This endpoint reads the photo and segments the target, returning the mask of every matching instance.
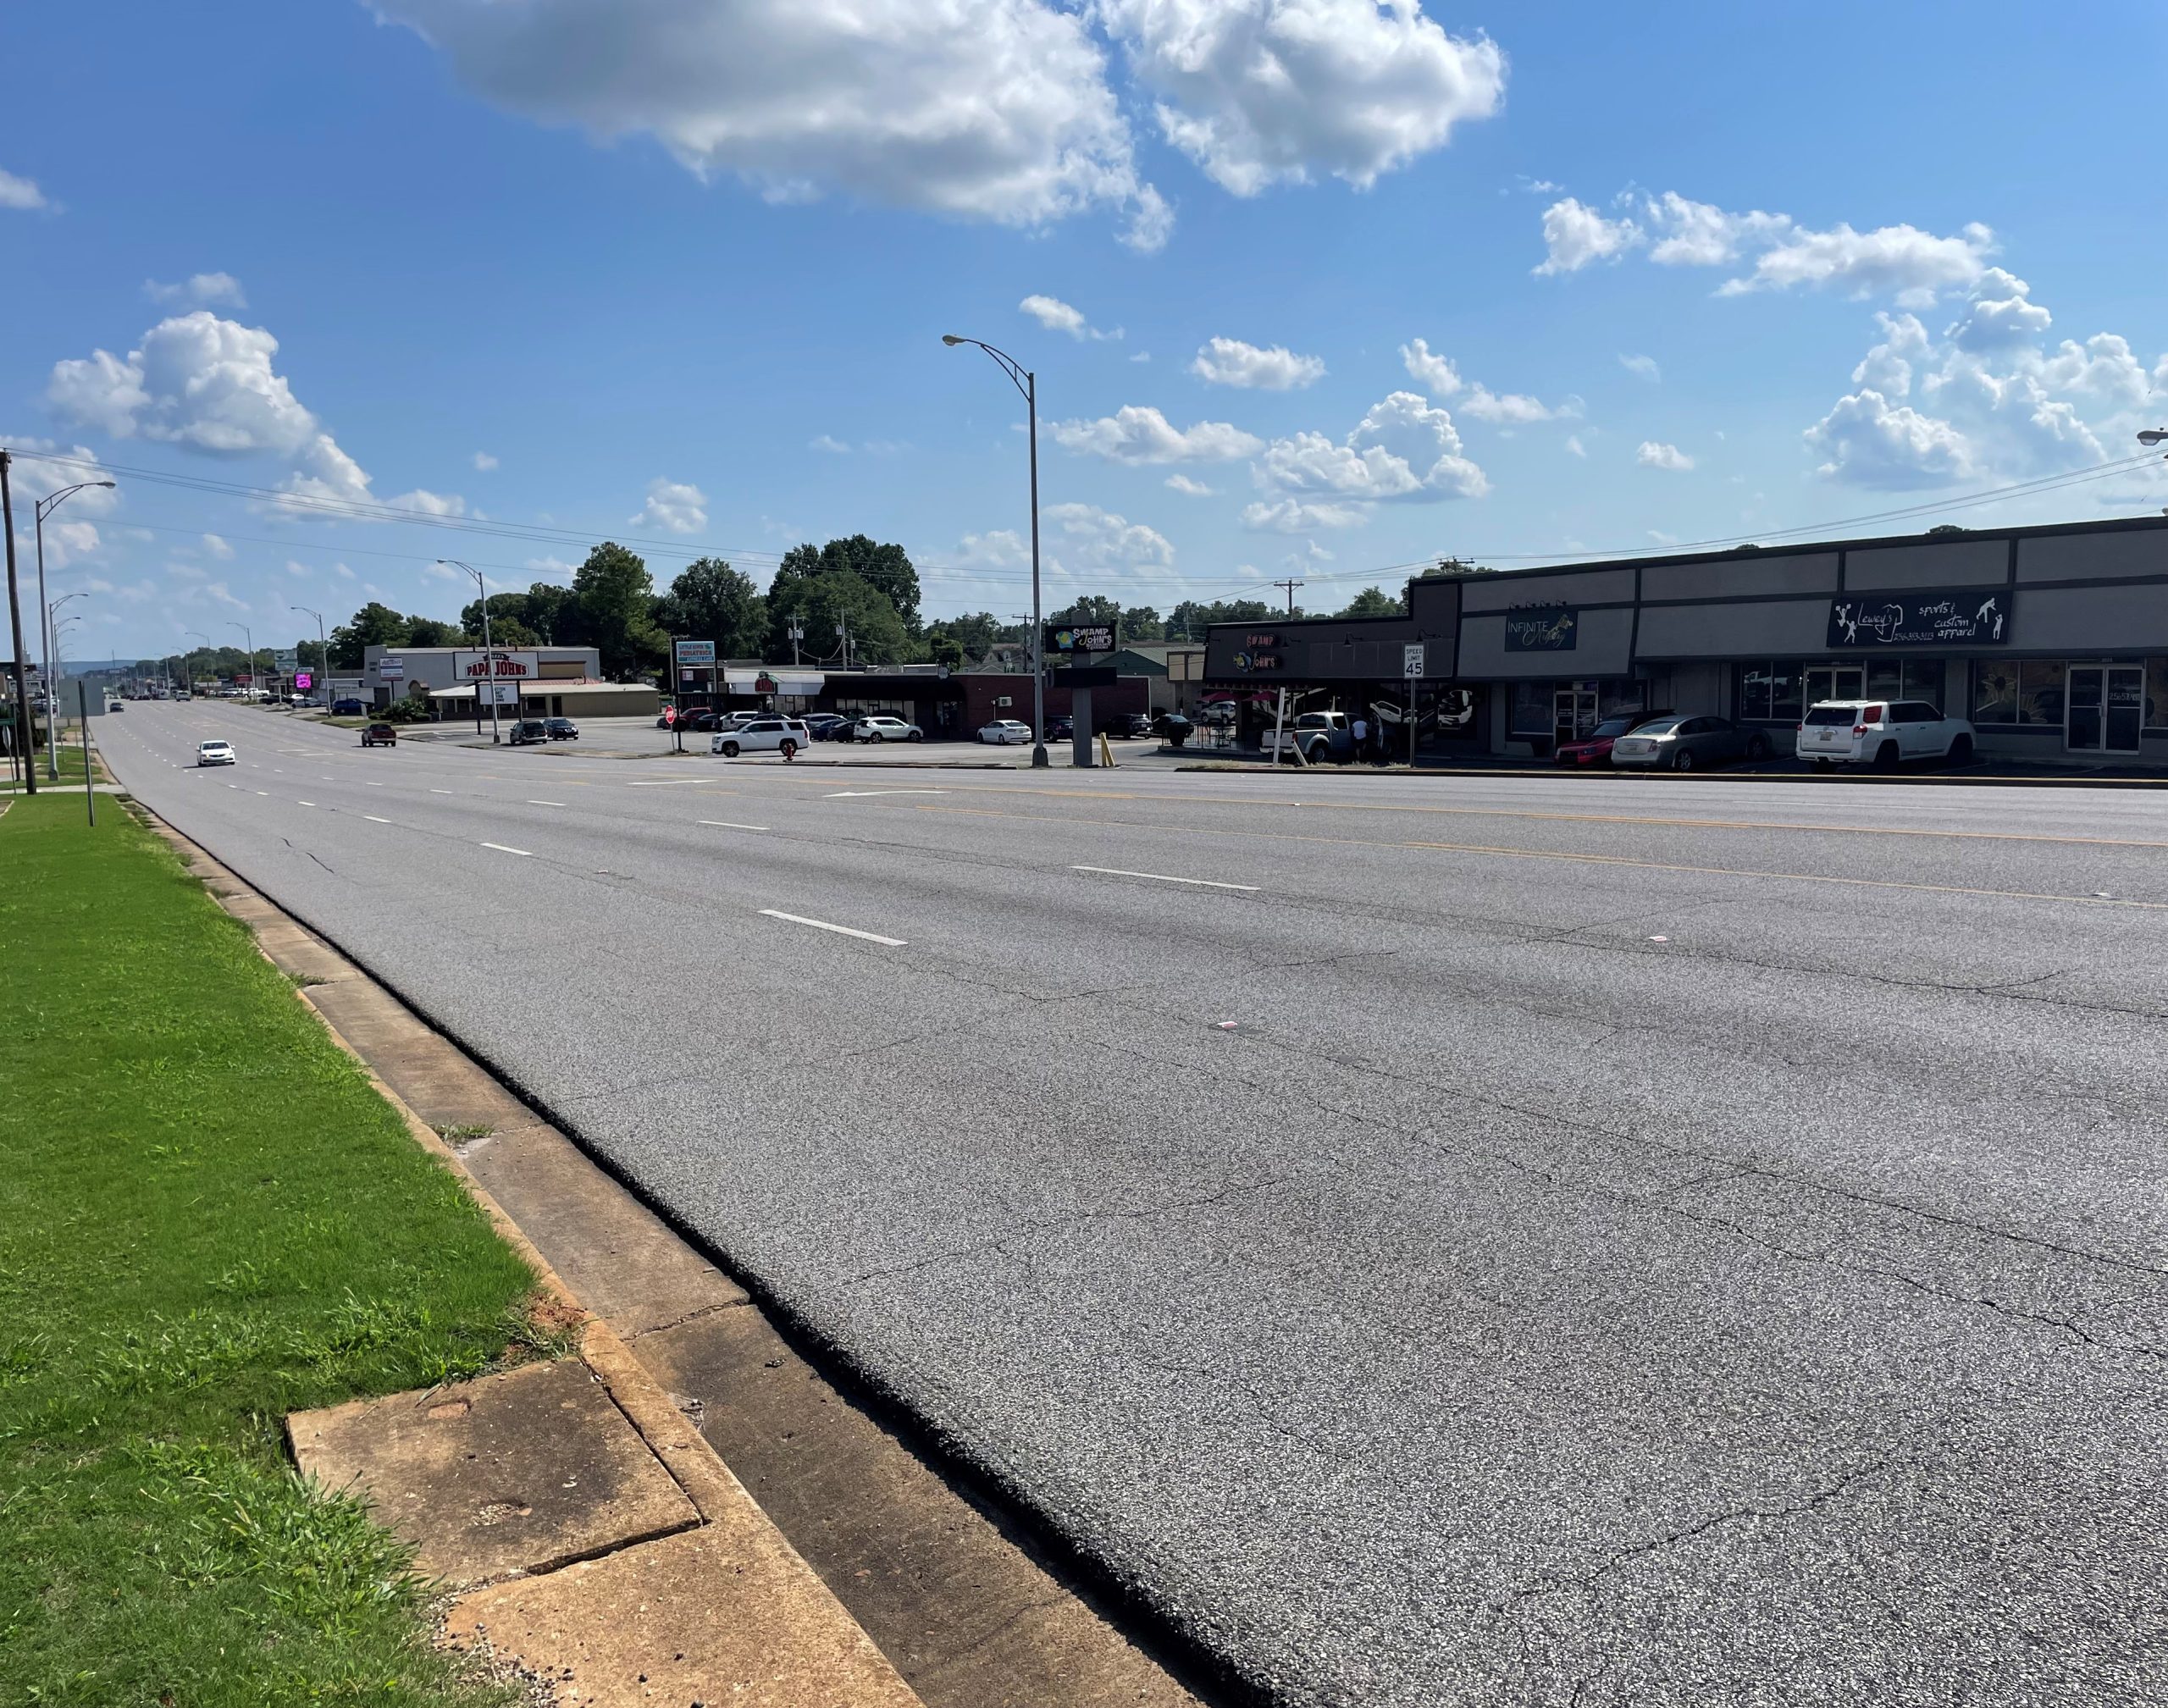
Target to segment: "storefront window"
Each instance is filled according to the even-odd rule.
[[[2146,665],[2144,723],[2149,728],[2168,728],[2168,658],[2157,657],[2148,661]]]
[[[1530,735],[1549,736],[1554,732],[1553,685],[1548,682],[1514,683],[1513,690],[1510,732],[1516,736]]]
[[[2059,727],[2064,723],[2066,694],[2067,663],[2062,661],[2026,661],[2021,665],[2019,721],[2025,724]]]
[[[2020,665],[2016,662],[1987,661],[1974,666],[1972,720],[1977,723],[2007,724],[2019,721]]]

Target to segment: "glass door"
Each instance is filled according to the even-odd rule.
[[[1866,697],[1866,672],[1864,665],[1847,664],[1808,665],[1804,671],[1805,695],[1804,705],[1809,707],[1820,701],[1859,700]]]
[[[1596,692],[1575,688],[1561,688],[1554,694],[1554,732],[1557,742],[1564,743],[1582,739],[1591,732],[1598,721]]]
[[[2107,735],[2107,667],[2093,663],[2072,663],[2062,716],[2062,745],[2072,752],[2107,752],[2104,741]]]

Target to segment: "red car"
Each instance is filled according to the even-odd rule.
[[[1609,767],[1612,748],[1617,739],[1642,724],[1666,714],[1657,710],[1604,719],[1588,736],[1559,744],[1554,754],[1554,764],[1562,766],[1584,767]]]

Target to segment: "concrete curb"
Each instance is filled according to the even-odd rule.
[[[834,1689],[836,1673],[777,1673],[783,1694],[723,1696],[779,1708],[1198,1708],[1203,1692],[1232,1683],[1180,1633],[1167,1631],[1057,1536],[1009,1517],[1009,1503],[877,1391],[853,1387],[810,1363],[775,1302],[757,1298],[556,1123],[355,962],[139,804],[136,809],[215,888],[275,966],[317,985],[301,993],[430,1152],[456,1168],[479,1203],[558,1296],[578,1297],[587,1368],[706,1523],[536,1577],[511,1579],[462,1596],[448,1628],[450,1640],[551,1644],[584,1682],[622,1666],[628,1639],[595,1628],[575,1653],[563,1635],[580,1606],[623,1606],[628,1621],[679,1618],[702,1584],[749,1586],[777,1567],[765,1538],[827,1597],[915,1698]],[[744,1606],[740,1648],[794,1631],[769,1598]],[[1115,1620],[1117,1606],[1142,1617],[1141,1633]],[[638,1556],[658,1550],[637,1584]]]
[[[752,1554],[768,1568],[754,1578],[771,1590],[761,1606],[750,1611],[729,1605],[738,1572],[695,1580],[675,1615],[766,1629],[791,1651],[761,1655],[757,1662],[777,1704],[817,1700],[826,1708],[924,1708],[921,1700],[615,1330],[586,1307],[456,1151],[383,1077],[331,1020],[305,984],[295,993],[403,1122],[415,1141],[450,1170],[534,1275],[536,1286],[578,1328],[577,1355],[696,1512],[702,1525],[727,1537],[733,1555]],[[249,926],[258,953],[288,976],[321,977],[307,967],[342,970],[346,982],[373,981],[182,833],[143,808],[143,815],[227,911]],[[512,1591],[502,1585],[473,1593],[485,1611]],[[623,1562],[650,1543],[641,1539],[603,1557]],[[459,1633],[462,1617],[456,1606],[452,1628]],[[612,1593],[598,1582],[597,1599]]]
[[[1557,781],[1572,778],[1629,787],[1651,781],[1718,784],[1806,784],[1841,787],[1905,785],[2002,788],[2082,788],[2130,790],[2168,788],[2168,779],[2118,776],[2018,777],[1940,773],[1811,772],[1779,774],[1713,771],[1638,772],[1565,767],[1535,769],[1460,767],[1297,766],[1231,761],[1223,763],[1181,765],[1171,768],[1181,772],[1271,775],[1311,778],[1528,778]]]

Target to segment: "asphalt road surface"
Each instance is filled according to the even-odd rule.
[[[390,751],[251,708],[138,705],[98,732],[119,777],[150,804],[374,970],[577,1128],[832,1345],[1264,1696],[1292,1704],[2118,1704],[2168,1700],[2168,798],[2092,790],[1120,773],[898,775],[408,745]],[[196,741],[220,734],[241,749],[233,771],[189,769]]]

